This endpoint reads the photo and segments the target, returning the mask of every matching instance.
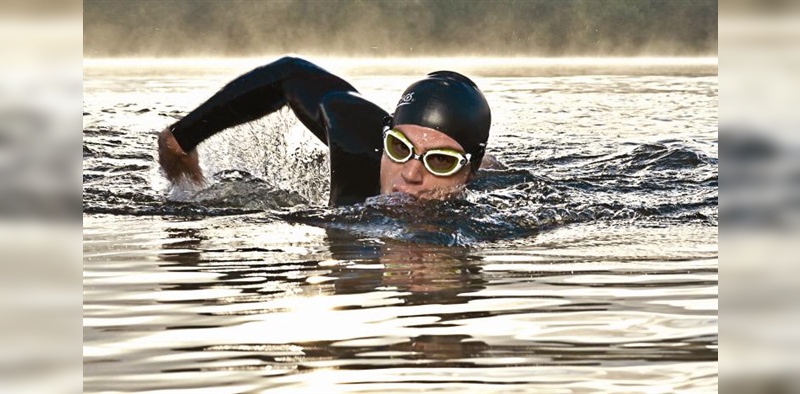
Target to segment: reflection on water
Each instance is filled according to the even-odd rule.
[[[551,246],[517,246],[515,251],[451,247],[355,238],[344,231],[285,224],[261,231],[261,222],[228,217],[198,221],[91,216],[86,218],[85,387],[87,391],[194,387],[233,392],[271,388],[292,391],[418,390],[438,387],[449,390],[507,391],[506,385],[526,387],[614,392],[662,385],[670,389],[716,387],[717,332],[716,319],[717,276],[714,245],[684,239],[691,228],[666,229],[632,244],[626,231],[597,227],[590,234],[556,230],[546,235],[545,243],[563,245],[558,251]],[[606,249],[642,250],[624,259],[605,254]],[[714,237],[713,232],[695,230],[693,236]]]
[[[246,149],[256,150],[250,157],[219,151],[206,156],[217,182],[199,194],[172,200],[153,163],[154,136],[172,112],[188,109],[220,83],[215,75],[203,74],[155,83],[144,75],[123,76],[88,70],[84,146],[84,384],[85,392],[147,391],[235,393],[244,392],[401,392],[431,390],[455,392],[714,392],[717,387],[717,229],[716,76],[574,76],[558,78],[486,78],[479,81],[497,108],[491,146],[509,169],[482,173],[463,199],[446,203],[400,204],[392,197],[375,199],[361,206],[331,209],[317,205],[310,191],[285,189],[267,173],[287,168],[264,168],[263,155],[296,152],[290,140],[266,154],[262,140],[294,128],[285,113],[247,127],[264,131]],[[355,80],[372,89],[367,95],[388,102],[405,82],[402,77],[363,75]],[[319,147],[308,146],[306,159],[314,161]],[[290,177],[326,175],[299,170]],[[146,95],[147,85],[160,93]]]

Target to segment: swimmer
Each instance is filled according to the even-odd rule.
[[[497,162],[485,153],[491,121],[491,112],[485,97],[472,80],[458,73],[450,71],[437,71],[412,84],[403,93],[392,114],[363,98],[351,84],[312,63],[296,57],[284,57],[276,61],[255,69],[233,80],[204,103],[161,132],[158,140],[159,162],[167,178],[174,184],[185,182],[203,186],[205,180],[199,165],[196,147],[207,138],[225,129],[260,118],[288,105],[303,125],[329,147],[331,174],[330,205],[336,206],[360,203],[372,196],[398,192],[410,194],[421,199],[441,199],[450,197],[460,192],[484,162],[489,165]]]

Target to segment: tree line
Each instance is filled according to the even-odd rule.
[[[84,0],[84,56],[186,56],[209,55],[240,56],[288,53],[311,53],[321,55],[405,56],[458,55],[519,56],[548,56],[717,55],[717,0],[398,0]]]

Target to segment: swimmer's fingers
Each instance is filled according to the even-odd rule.
[[[197,186],[203,186],[206,180],[199,165],[198,155],[195,149],[188,153],[184,152],[178,143],[169,127],[168,127],[160,133],[158,140],[159,163],[167,179],[173,184],[178,184],[187,181]]]

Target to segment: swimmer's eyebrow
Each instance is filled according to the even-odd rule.
[[[452,141],[446,141],[440,144],[434,145],[436,146],[424,147],[422,146],[410,136],[407,133],[400,130],[408,139],[413,144],[415,148],[423,149],[423,152],[416,152],[420,154],[429,151],[427,150],[446,149],[461,152],[465,151],[454,142]],[[421,137],[423,139],[426,135],[424,132]]]

